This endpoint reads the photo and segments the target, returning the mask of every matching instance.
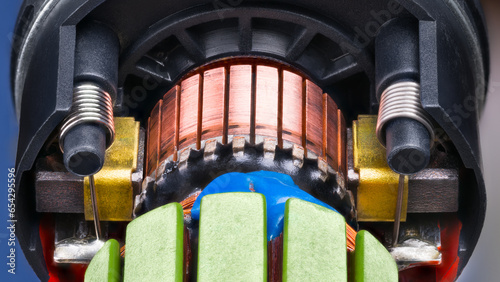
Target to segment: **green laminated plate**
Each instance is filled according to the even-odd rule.
[[[126,237],[126,253],[124,271],[124,281],[182,281],[183,273],[183,234],[184,230],[183,217],[183,211],[180,203],[172,203],[153,210],[135,219],[127,226]]]
[[[204,196],[201,203],[200,212],[198,257],[198,281],[267,281],[267,249],[266,226],[266,205],[265,198],[262,194],[254,193],[222,193]]]
[[[120,280],[120,263],[119,244],[115,239],[110,239],[104,244],[94,257],[90,263],[85,273],[85,282],[114,282]]]
[[[365,230],[358,231],[356,238],[356,247],[354,255],[354,275],[355,281],[372,281],[376,282],[383,281],[398,281],[398,271],[396,263],[390,254],[386,249],[375,237]]]
[[[285,209],[285,213],[283,249],[283,281],[347,281],[346,227],[344,218],[340,214],[321,206],[305,201],[298,199],[292,198],[287,201]]]

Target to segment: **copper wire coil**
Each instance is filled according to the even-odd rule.
[[[346,174],[345,131],[345,121],[341,112],[331,97],[323,92],[319,87],[298,72],[285,65],[261,59],[234,59],[218,62],[204,66],[192,72],[164,95],[152,111],[149,120],[146,171],[149,176],[164,161],[169,158],[176,161],[181,150],[188,147],[200,149],[203,141],[219,137],[222,144],[226,144],[235,136],[247,136],[249,143],[256,144],[259,138],[275,138],[280,149],[295,144],[303,147],[307,157],[312,158],[318,157],[325,161],[344,178]]]
[[[267,242],[268,246],[267,248],[268,256],[268,261],[267,259],[268,267],[268,281],[275,281],[277,282],[282,281],[283,265],[283,233],[279,234],[281,235],[272,240]]]

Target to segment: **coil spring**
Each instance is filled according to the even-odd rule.
[[[113,143],[115,136],[112,99],[109,94],[100,87],[93,83],[86,82],[75,85],[73,91],[73,101],[71,111],[70,113],[63,123],[60,131],[59,140],[61,151],[63,151],[63,144],[65,135],[73,128],[79,124],[88,123],[95,123],[104,126],[107,130],[107,138],[106,143],[108,148]]]
[[[396,83],[390,86],[382,93],[380,101],[379,112],[376,129],[377,136],[380,142],[385,146],[385,141],[384,126],[389,121],[396,118],[408,118],[416,120],[423,124],[429,132],[432,141],[434,138],[434,132],[432,123],[429,117],[422,107],[420,99],[420,86],[417,82],[410,81]]]

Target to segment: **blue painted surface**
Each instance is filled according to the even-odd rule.
[[[21,0],[9,0],[2,1],[0,9],[0,128],[1,132],[0,145],[0,281],[39,281],[24,257],[17,241],[15,246],[16,266],[16,270],[14,275],[7,272],[9,267],[7,265],[10,246],[8,244],[9,232],[7,228],[8,212],[7,208],[8,200],[7,184],[8,168],[15,167],[15,157],[17,141],[18,127],[14,112],[9,79],[10,58],[12,41],[14,27],[18,12],[22,2]]]
[[[325,207],[332,210],[336,211],[334,208],[315,198],[295,185],[292,179],[289,175],[267,171],[258,171],[249,173],[227,173],[213,180],[200,194],[196,200],[191,210],[191,217],[199,221],[200,213],[200,206],[203,196],[211,194],[233,192],[254,192],[263,194],[266,198],[267,220],[267,234],[269,241],[279,236],[283,229],[283,221],[286,201],[290,198],[296,198],[311,202]]]

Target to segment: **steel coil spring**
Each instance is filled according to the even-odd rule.
[[[429,117],[422,107],[420,99],[420,86],[418,83],[411,81],[405,81],[396,83],[390,86],[382,93],[380,101],[379,112],[376,129],[377,136],[380,142],[385,146],[384,126],[391,120],[397,118],[408,118],[416,120],[423,124],[429,132],[432,141],[434,138],[434,132],[432,123]]]
[[[113,143],[115,137],[115,133],[113,117],[113,108],[112,99],[108,93],[94,83],[86,82],[75,85],[74,87],[72,108],[70,113],[63,123],[60,131],[59,140],[60,147],[63,152],[63,144],[65,135],[73,128],[79,124],[88,123],[94,123],[103,126],[107,131],[107,138],[106,143],[108,147]]]

